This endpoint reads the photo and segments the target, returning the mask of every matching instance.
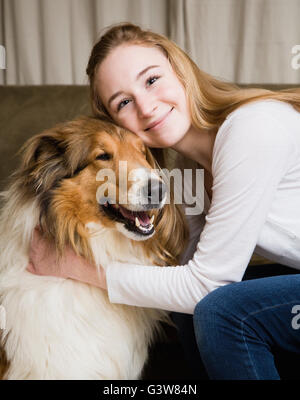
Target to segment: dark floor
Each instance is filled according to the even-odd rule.
[[[159,379],[166,380],[180,380],[185,379],[204,380],[208,380],[206,372],[199,355],[193,333],[192,320],[192,316],[185,314],[179,314],[173,313],[172,318],[179,328],[163,325],[164,330],[167,338],[158,340],[150,349],[149,360],[144,369],[143,380]],[[300,357],[296,355],[284,352],[277,349],[275,355],[275,362],[282,380],[293,379],[300,379]],[[243,280],[255,279],[270,276],[300,273],[300,271],[296,270],[277,264],[264,265],[247,267]],[[180,316],[177,320],[177,315]]]

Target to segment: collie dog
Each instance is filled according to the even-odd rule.
[[[110,303],[106,291],[78,281],[51,276],[37,276],[27,271],[29,249],[35,227],[39,226],[44,236],[53,244],[58,257],[63,257],[67,246],[93,264],[105,268],[113,261],[147,265],[175,265],[183,249],[185,226],[182,210],[173,204],[166,204],[167,189],[159,173],[153,174],[157,165],[151,152],[136,135],[106,121],[88,117],[80,117],[75,120],[61,124],[29,139],[22,149],[22,160],[19,168],[12,176],[8,189],[1,193],[2,205],[0,220],[0,303],[6,312],[6,327],[2,330],[0,352],[4,354],[5,363],[2,367],[2,379],[140,379],[148,354],[148,348],[160,326],[160,322],[169,319],[166,311]],[[98,173],[105,170],[114,171],[117,180],[100,181]],[[126,162],[127,172],[122,185],[119,177],[121,161]],[[114,190],[116,201],[111,201],[107,195],[109,189]],[[98,192],[105,183],[106,189],[101,197]],[[126,195],[127,203],[118,201]]]

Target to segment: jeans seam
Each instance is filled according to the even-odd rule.
[[[295,303],[296,300],[292,300],[294,301],[288,302],[266,307],[260,310],[249,313],[248,315],[241,320],[241,328],[243,340],[246,347],[248,356],[253,368],[256,378],[258,378],[258,375],[252,359],[251,355],[249,351],[249,347],[246,340],[244,333],[245,330],[244,329],[245,322],[244,321],[248,318],[261,312],[272,309],[282,306]]]

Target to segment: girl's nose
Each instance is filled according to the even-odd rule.
[[[152,97],[148,96],[142,96],[137,99],[136,98],[136,103],[139,117],[144,118],[148,118],[152,116],[156,109],[156,106],[155,101]]]

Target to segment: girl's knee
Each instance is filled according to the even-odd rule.
[[[195,334],[199,351],[214,351],[223,345],[222,338],[223,337],[222,332],[227,329],[228,325],[232,327],[238,323],[237,315],[239,314],[236,295],[237,295],[235,288],[234,289],[231,284],[216,289],[204,297],[195,307],[193,318]]]
[[[223,286],[216,289],[208,294],[202,299],[198,302],[194,310],[194,318],[200,318],[214,314],[218,314],[221,308],[223,310],[227,308],[227,306],[230,310],[236,297],[233,292],[233,284],[228,284],[230,285]]]
[[[241,306],[239,298],[239,284],[229,284],[218,288],[211,292],[198,302],[194,310],[193,320],[195,329],[199,331],[204,330],[208,335],[218,327],[227,323],[231,320],[233,323],[237,318],[237,316],[242,314]]]

